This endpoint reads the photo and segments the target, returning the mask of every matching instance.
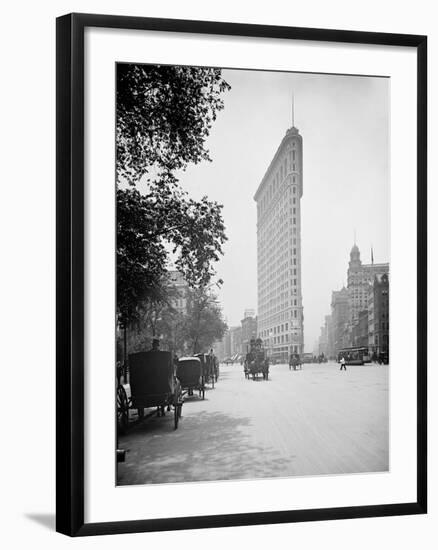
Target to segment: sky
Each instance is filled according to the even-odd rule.
[[[228,240],[224,248],[224,255],[216,266],[218,274],[224,281],[219,297],[228,326],[239,325],[246,308],[257,308],[257,245],[255,192],[286,131],[292,124],[292,93],[294,97],[295,124],[303,138],[303,188],[301,225],[302,229],[302,284],[305,351],[312,351],[325,315],[330,313],[331,292],[345,286],[350,250],[354,243],[354,234],[364,263],[370,263],[371,245],[374,252],[374,262],[389,262],[389,192],[389,102],[390,82],[388,78],[237,70],[223,70],[223,76],[232,89],[223,95],[225,106],[213,126],[206,144],[213,162],[190,166],[178,175],[181,185],[194,197],[206,196],[224,205],[223,213]]]

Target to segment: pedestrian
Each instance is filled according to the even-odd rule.
[[[155,338],[152,341],[152,347],[150,351],[160,351],[159,346],[160,346],[160,342],[159,339]]]
[[[340,366],[341,364],[340,369],[341,371],[344,370],[346,371],[346,363],[344,357],[342,356],[340,360]]]

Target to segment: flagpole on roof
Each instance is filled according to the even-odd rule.
[[[294,127],[294,93],[292,93],[292,127]]]

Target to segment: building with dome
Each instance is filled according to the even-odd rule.
[[[272,360],[285,362],[291,353],[303,353],[304,349],[303,324],[304,320],[303,313],[301,282],[301,208],[300,203],[303,193],[303,148],[302,137],[292,121],[292,127],[287,130],[254,196],[257,206],[257,241],[258,309],[257,330]]]
[[[321,327],[320,348],[327,357],[336,357],[340,349],[350,347],[369,347],[369,354],[380,353],[388,355],[389,327],[389,307],[388,303],[389,275],[389,263],[374,263],[372,248],[371,251],[371,264],[362,264],[359,247],[354,243],[350,253],[350,259],[347,274],[347,287],[332,292],[331,305],[331,315],[325,317],[325,325]]]
[[[360,252],[356,242],[351,249],[349,265],[347,273],[347,286],[349,294],[349,310],[350,323],[353,328],[358,322],[360,312],[368,309],[368,303],[369,287],[374,281],[375,275],[389,274],[389,263],[374,263],[373,258],[373,251],[371,250],[371,264],[362,264],[360,256]]]

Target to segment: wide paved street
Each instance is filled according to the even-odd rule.
[[[270,380],[245,380],[241,365],[227,366],[221,364],[221,377],[214,389],[207,390],[204,402],[196,397],[186,399],[182,411],[183,416],[177,430],[173,430],[173,414],[168,412],[164,418],[152,417],[131,428],[127,435],[120,438],[119,446],[129,451],[126,455],[126,462],[118,465],[118,484],[135,484],[175,482],[352,473],[387,470],[389,462],[388,449],[388,366],[371,365],[347,367],[347,372],[340,372],[337,363],[304,366],[303,371],[290,371],[285,364],[270,367]]]

